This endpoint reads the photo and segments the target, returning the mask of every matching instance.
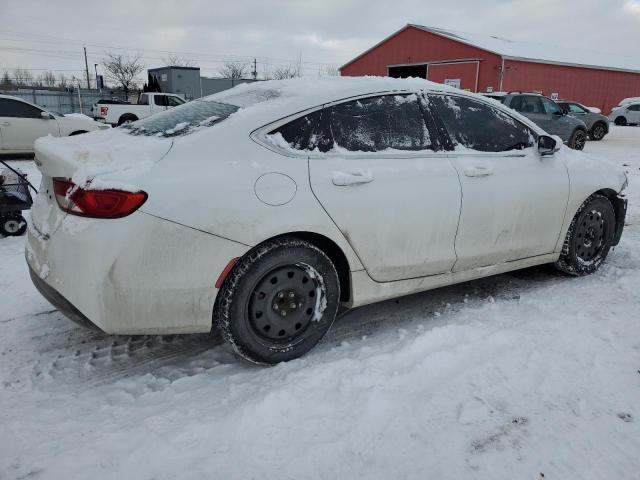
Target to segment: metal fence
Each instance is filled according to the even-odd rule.
[[[66,91],[44,90],[28,88],[21,88],[17,90],[0,90],[0,93],[15,96],[42,107],[53,112],[65,114],[70,113],[84,113],[85,115],[92,116],[92,106],[100,99],[111,99],[117,97],[108,92],[100,93],[93,90],[80,90]]]

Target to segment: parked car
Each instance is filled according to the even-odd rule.
[[[92,111],[95,119],[112,125],[120,125],[138,120],[159,112],[164,111],[170,108],[184,104],[185,100],[178,95],[166,93],[143,93],[139,96],[137,104],[125,103],[103,104],[95,104]]]
[[[622,106],[614,107],[608,118],[617,125],[622,126],[640,124],[640,102],[635,103],[627,103]]]
[[[589,138],[596,141],[602,140],[609,131],[609,119],[605,116],[598,113],[595,113],[580,103],[568,100],[560,100],[556,102],[560,107],[570,115],[582,120],[587,126]]]
[[[618,106],[623,106],[632,103],[640,103],[640,97],[629,97],[623,99],[619,102]]]
[[[498,92],[496,93],[484,93],[483,95],[501,102],[508,107],[514,109],[534,122],[548,133],[554,135],[558,135],[571,149],[582,150],[586,143],[588,131],[586,124],[581,120],[568,115],[552,100],[540,94],[524,92]]]
[[[627,201],[620,195],[627,183],[625,172],[609,163],[568,149],[518,112],[475,94],[419,79],[339,78],[258,82],[236,87],[79,142],[74,139],[40,139],[35,146],[43,183],[33,205],[26,254],[33,281],[42,294],[70,318],[110,334],[168,334],[210,331],[218,327],[233,350],[250,361],[269,364],[293,359],[310,350],[331,327],[339,307],[348,308],[530,266],[551,263],[572,276],[594,273],[622,235]]]
[[[57,137],[76,135],[100,129],[106,129],[110,127],[94,121],[83,115],[64,115],[48,111],[43,108],[17,97],[5,95],[0,95],[0,154],[32,154],[34,150],[34,141],[40,137],[50,135]]]

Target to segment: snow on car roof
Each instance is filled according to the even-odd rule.
[[[502,56],[509,59],[535,61],[545,63],[552,63],[568,65],[640,72],[640,62],[635,58],[620,56],[621,55],[588,50],[571,48],[534,42],[517,41],[497,36],[464,32],[414,24],[407,24],[416,28],[461,42]]]

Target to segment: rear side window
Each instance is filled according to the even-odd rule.
[[[482,152],[500,152],[523,149],[533,146],[535,140],[533,132],[526,126],[497,108],[463,97],[440,95],[429,96],[429,102],[444,124],[454,145]]]
[[[515,110],[522,113],[545,113],[540,97],[534,96],[519,96],[512,99],[510,107]]]
[[[630,111],[640,111],[640,104],[636,104],[629,106],[628,109]]]
[[[138,101],[138,105],[149,105],[149,99],[147,94],[141,94]]]
[[[164,95],[155,95],[154,97],[154,101],[155,105],[160,106],[167,106],[167,97]]]
[[[318,110],[286,124],[273,131],[268,134],[269,140],[279,146],[304,151],[312,151],[317,148],[321,151],[325,152],[331,148],[331,142],[325,128],[322,127],[322,123],[323,110]]]
[[[26,103],[11,99],[0,99],[0,117],[27,118],[41,118],[41,113],[43,111]]]
[[[431,149],[432,145],[429,133],[422,114],[416,95],[388,95],[356,100],[336,105],[327,109],[328,121],[332,136],[334,147],[342,148],[354,152],[369,152],[382,151],[390,149],[395,150],[417,151]]]

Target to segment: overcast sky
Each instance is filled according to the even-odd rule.
[[[258,59],[258,72],[296,61],[301,56],[305,74],[313,75],[330,65],[339,66],[408,23],[413,23],[502,36],[513,39],[584,48],[640,59],[640,0],[382,0],[317,0],[311,1],[279,0],[152,0],[111,0],[99,2],[90,0],[0,0],[0,73],[19,67],[32,69],[36,76],[43,68],[79,76],[84,67],[83,44],[88,48],[90,69],[100,61],[106,51],[140,54],[146,67],[162,66],[169,52],[181,52],[180,56],[191,60],[201,67],[203,75],[215,76],[223,61]]]

